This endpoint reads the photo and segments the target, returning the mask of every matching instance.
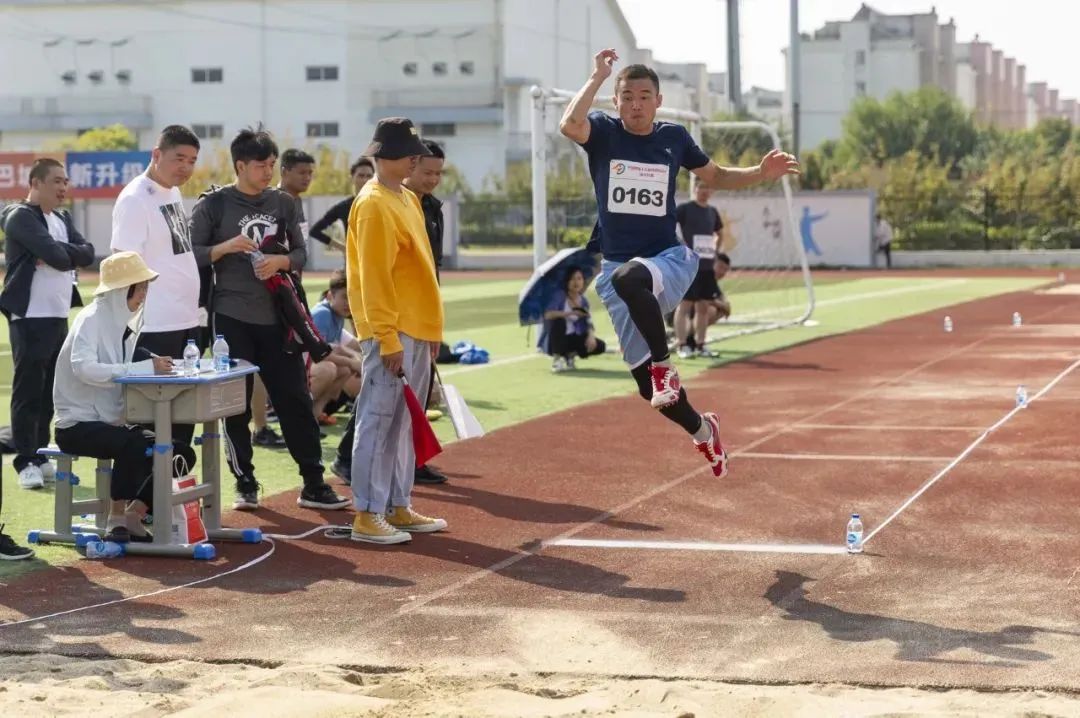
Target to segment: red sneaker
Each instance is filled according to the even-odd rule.
[[[677,371],[674,366],[663,366],[655,364],[650,364],[650,372],[653,392],[650,403],[653,408],[660,409],[667,407],[677,402],[679,398],[681,385]]]
[[[702,415],[702,420],[710,426],[711,432],[710,438],[703,442],[694,442],[696,449],[704,455],[711,465],[713,473],[716,478],[724,478],[727,473],[728,456],[719,438],[719,426],[718,417],[713,413],[706,413]]]

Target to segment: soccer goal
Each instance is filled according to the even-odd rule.
[[[718,209],[724,224],[722,250],[731,258],[732,270],[719,284],[732,306],[732,316],[710,328],[708,341],[805,323],[814,309],[813,282],[797,226],[790,182],[786,177],[776,184],[742,191],[713,193],[710,203]],[[531,137],[534,266],[539,266],[548,256],[549,223],[560,220],[547,201],[546,173],[551,157],[581,149],[557,133],[557,124],[563,109],[575,92],[534,86]],[[756,163],[767,150],[781,148],[779,136],[770,125],[758,121],[708,122],[695,112],[661,107],[657,119],[685,124],[693,137],[723,165],[747,165]],[[681,182],[677,202],[689,201],[688,183]],[[610,99],[598,100],[594,107],[614,112]]]

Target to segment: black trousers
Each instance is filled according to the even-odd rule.
[[[248,323],[217,313],[214,318],[215,332],[223,335],[229,345],[231,357],[246,360],[260,367],[260,375],[277,415],[286,445],[298,468],[305,485],[318,485],[324,481],[319,428],[315,418],[303,357],[298,353],[285,353],[286,333],[281,325],[261,325]],[[251,418],[250,404],[254,378],[248,375],[246,411],[226,419],[226,452],[230,469],[236,478],[254,477],[253,454],[249,425]]]
[[[188,340],[194,339],[201,353],[206,350],[206,334],[201,327],[196,326],[188,329],[163,332],[144,332],[140,334],[136,346],[159,356],[167,356],[176,359],[181,359]],[[174,439],[185,444],[191,444],[195,426],[190,424],[173,424],[172,431]],[[147,426],[149,430],[153,426]]]
[[[49,444],[53,407],[52,394],[56,362],[67,333],[67,320],[62,318],[25,318],[8,322],[14,367],[14,373],[10,406],[13,440],[17,453],[13,464],[17,473],[30,464],[43,464],[45,459],[37,455],[37,450]]]
[[[59,448],[66,453],[79,456],[113,460],[110,495],[113,500],[140,500],[153,508],[152,456],[148,456],[148,449],[155,444],[155,434],[138,426],[119,426],[101,422],[80,422],[69,428],[57,428],[56,437]],[[183,457],[189,471],[194,468],[196,460],[194,451],[186,444],[174,440],[174,476],[182,475],[177,457]]]
[[[891,245],[886,245],[879,247],[878,252],[885,254],[886,264],[886,268],[891,268]]]
[[[554,356],[572,357],[576,356],[582,358],[602,354],[606,351],[606,346],[603,340],[597,339],[595,348],[590,352],[586,346],[586,336],[566,333],[566,320],[560,318],[551,321],[549,329],[548,341],[549,355]]]

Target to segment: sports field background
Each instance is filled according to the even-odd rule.
[[[447,343],[467,340],[491,352],[491,365],[441,367],[444,382],[458,386],[487,432],[599,399],[636,391],[618,355],[614,353],[580,362],[578,371],[552,376],[549,359],[535,352],[535,333],[517,325],[517,295],[526,278],[483,277],[475,274],[459,277],[444,275]],[[814,282],[818,304],[814,317],[816,324],[731,339],[713,346],[722,356],[714,360],[687,360],[680,363],[681,376],[689,379],[709,367],[822,337],[854,330],[979,298],[1026,289],[1049,282],[1046,276],[1018,272],[1016,277],[985,277],[954,275],[944,271],[935,276],[899,274],[879,275],[837,272],[818,275]],[[9,455],[4,457],[4,521],[7,532],[22,543],[29,528],[51,528],[53,488],[40,491],[19,490]],[[295,466],[285,450],[256,449],[256,474],[267,495],[298,488],[299,481]],[[52,564],[64,564],[80,558],[72,548],[63,546],[36,547],[38,561],[0,563],[0,580]],[[0,323],[0,425],[9,423],[12,368],[6,321]],[[613,347],[617,346],[611,325],[595,293],[589,294],[598,333]],[[325,428],[324,456],[327,466],[332,461],[344,419],[335,427]],[[304,280],[313,304],[324,289],[325,276],[309,274]],[[444,443],[455,440],[448,418],[434,424]],[[536,436],[536,444],[521,446],[523,462],[543,445],[543,436]],[[90,460],[78,463],[76,473],[88,478],[94,476]],[[86,282],[81,288],[87,301],[93,285]],[[227,503],[232,491],[227,478],[224,493]],[[347,492],[336,479],[328,478],[333,486]],[[89,495],[93,489],[83,486],[77,491]],[[738,294],[731,297],[737,306]]]

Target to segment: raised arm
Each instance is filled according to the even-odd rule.
[[[591,127],[588,118],[589,111],[601,86],[611,74],[613,63],[618,60],[617,52],[610,48],[601,51],[594,56],[595,67],[589,79],[569,103],[560,122],[559,129],[564,136],[582,145],[588,141]]]
[[[691,170],[695,175],[713,189],[726,190],[742,189],[762,182],[773,181],[789,174],[799,174],[799,163],[793,155],[774,149],[765,155],[757,166],[741,168],[723,167],[711,160],[701,167]]]

